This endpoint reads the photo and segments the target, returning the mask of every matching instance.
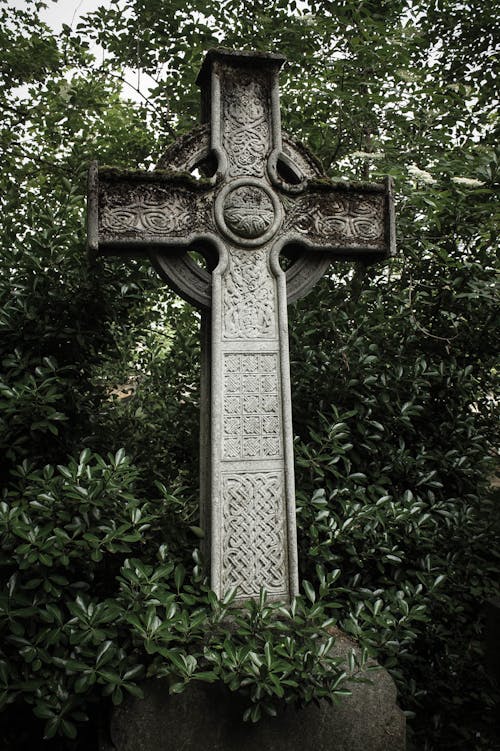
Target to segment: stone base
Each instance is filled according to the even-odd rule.
[[[392,679],[384,669],[366,674],[370,682],[351,684],[352,695],[333,706],[323,701],[320,706],[311,705],[299,710],[288,707],[275,718],[265,718],[256,724],[244,723],[241,718],[244,706],[239,697],[218,684],[205,684],[193,682],[183,694],[169,696],[166,681],[149,681],[144,684],[144,700],[130,697],[114,711],[111,724],[111,737],[116,751],[238,751],[357,751],[405,751],[405,717],[396,703],[396,690]],[[347,638],[338,638],[333,652],[346,657],[353,645]]]

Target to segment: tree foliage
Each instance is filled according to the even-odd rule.
[[[495,190],[498,180],[494,79],[495,7],[489,0],[293,2],[113,0],[56,34],[42,22],[44,2],[28,2],[25,10],[0,0],[2,146],[0,322],[1,614],[0,667],[3,749],[33,748],[42,736],[53,737],[51,748],[90,748],[88,715],[95,726],[103,695],[118,703],[125,693],[137,694],[145,674],[168,676],[174,693],[193,679],[217,680],[246,695],[249,719],[278,711],[282,703],[341,694],[342,670],[321,647],[318,637],[333,622],[356,638],[393,673],[410,719],[414,746],[420,749],[495,749],[494,688],[485,670],[483,608],[498,589],[498,507],[489,484],[494,471],[495,287]],[[391,173],[397,184],[398,256],[381,268],[337,264],[312,293],[290,310],[291,348],[301,577],[305,590],[291,614],[261,602],[243,612],[230,632],[223,617],[229,601],[218,603],[205,584],[197,517],[198,317],[160,283],[147,263],[107,261],[89,269],[84,250],[85,171],[89,160],[125,167],[151,167],[174,137],[197,124],[199,95],[193,82],[206,49],[220,44],[236,48],[282,51],[289,61],[282,74],[282,125],[316,151],[331,177],[378,179]]]

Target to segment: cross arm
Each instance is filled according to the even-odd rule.
[[[214,229],[211,209],[213,185],[210,181],[195,179],[188,173],[165,170],[145,171],[123,171],[112,169],[99,169],[96,162],[89,169],[89,180],[87,218],[88,253],[135,255],[164,248],[185,248]]]
[[[283,244],[296,243],[306,246],[309,250],[321,252],[340,259],[363,260],[366,264],[395,255],[395,223],[392,179],[387,177],[383,183],[359,183],[335,182],[321,178],[309,180],[305,191],[297,195],[284,195],[285,216],[283,230]]]

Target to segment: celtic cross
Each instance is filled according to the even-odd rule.
[[[390,179],[381,184],[333,182],[327,179],[315,158],[301,145],[280,130],[278,72],[284,60],[280,55],[213,50],[207,53],[198,78],[202,94],[202,125],[170,146],[157,170],[149,171],[89,170],[88,234],[90,251],[110,254],[147,253],[161,275],[182,297],[202,310],[201,459],[201,523],[204,529],[211,572],[211,586],[219,596],[237,586],[237,600],[255,598],[264,587],[271,599],[288,601],[298,592],[292,426],[286,305],[307,293],[335,259],[359,259],[371,263],[394,253],[394,220]],[[194,262],[190,249],[205,256],[207,269]],[[280,266],[280,253],[289,257],[286,273]],[[196,169],[206,177],[195,178]]]

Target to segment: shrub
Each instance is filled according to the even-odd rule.
[[[298,598],[290,608],[267,602],[265,593],[239,611],[230,610],[235,591],[219,601],[204,582],[198,549],[193,549],[193,569],[188,577],[184,563],[175,561],[165,540],[173,538],[184,524],[178,516],[179,499],[162,491],[160,497],[145,502],[133,493],[138,474],[121,451],[105,460],[86,449],[76,461],[38,471],[25,461],[14,474],[17,480],[0,505],[0,532],[3,542],[0,564],[8,585],[0,600],[3,627],[0,672],[2,683],[1,708],[26,702],[43,722],[45,739],[59,734],[76,739],[78,725],[96,714],[99,701],[108,695],[118,705],[127,693],[141,697],[140,680],[146,676],[168,677],[171,693],[180,693],[190,680],[219,681],[248,698],[245,718],[256,722],[263,712],[274,716],[283,702],[306,702],[324,697],[332,702],[344,694],[345,666],[329,653],[334,640],[327,630],[332,620],[308,583],[306,599]],[[3,748],[14,742],[8,733],[3,738]]]

